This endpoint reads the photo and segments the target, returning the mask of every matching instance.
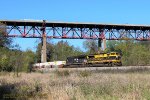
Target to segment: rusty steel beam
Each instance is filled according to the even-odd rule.
[[[46,38],[68,39],[103,39],[105,38],[107,40],[135,40],[146,41],[150,40],[150,26],[146,25],[137,25],[119,24],[102,24],[84,23],[72,23],[54,22],[46,22],[45,25],[45,32]],[[42,38],[43,34],[41,30],[43,23],[43,21],[36,21],[24,20],[18,21],[0,20],[0,22],[6,25],[7,27],[7,33],[3,34],[6,36],[9,37],[13,37],[32,38]]]

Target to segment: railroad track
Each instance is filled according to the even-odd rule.
[[[62,72],[62,70],[77,71],[86,71],[84,70],[88,71],[92,71],[103,72],[140,72],[149,71],[150,73],[150,66],[122,66],[118,67],[82,67],[78,68],[80,67],[76,68],[53,68],[47,69],[45,70],[50,71],[61,70]]]
[[[78,68],[80,67],[76,68],[78,67],[74,68],[63,68],[66,69],[73,69],[76,70],[74,69],[81,70],[104,70],[108,69],[113,70],[123,70],[136,69],[150,69],[150,66],[122,66],[118,67],[82,67]]]

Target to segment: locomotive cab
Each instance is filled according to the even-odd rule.
[[[111,52],[109,55],[109,59],[108,57],[109,63],[110,63],[114,65],[121,66],[122,65],[121,61],[121,57],[119,53],[115,52]]]

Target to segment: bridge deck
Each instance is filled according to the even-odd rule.
[[[87,23],[71,22],[52,22],[46,21],[46,22],[45,26],[48,27],[67,27],[82,28],[99,28],[104,29],[102,28],[107,29],[116,29],[120,30],[118,29],[134,30],[150,30],[150,25],[141,25],[125,24],[112,24],[96,23]],[[18,26],[42,26],[43,22],[42,20],[0,20],[1,23],[4,23],[9,26],[15,25]]]

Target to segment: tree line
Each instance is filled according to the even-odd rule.
[[[104,51],[108,52],[113,51],[119,52],[122,56],[122,61],[123,65],[130,66],[143,66],[150,65],[150,41],[142,41],[126,40],[127,41],[121,40],[123,41],[108,41],[107,44],[107,49]]]

